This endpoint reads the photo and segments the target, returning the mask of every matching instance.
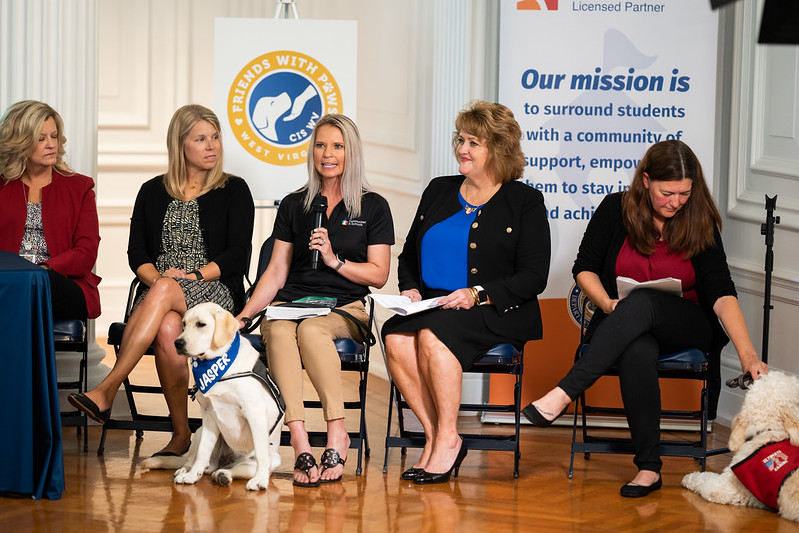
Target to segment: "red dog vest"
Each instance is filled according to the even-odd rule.
[[[764,504],[773,509],[778,509],[777,500],[780,488],[784,482],[799,466],[799,447],[791,445],[789,440],[768,444],[762,447],[745,459],[731,467],[732,470],[741,483],[759,500]]]

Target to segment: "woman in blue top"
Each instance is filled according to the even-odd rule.
[[[500,104],[477,101],[460,113],[455,122],[453,149],[459,164],[459,175],[436,178],[426,187],[398,262],[399,290],[414,301],[443,295],[441,308],[403,317],[394,316],[382,327],[391,377],[422,424],[427,439],[420,459],[400,477],[418,484],[443,483],[456,474],[467,450],[456,429],[460,401],[462,376],[486,350],[498,343],[509,342],[521,349],[528,340],[542,338],[542,322],[537,297],[546,287],[550,257],[550,235],[542,193],[520,182],[525,163],[520,145],[521,131],[510,110]]]

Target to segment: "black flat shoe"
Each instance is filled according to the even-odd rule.
[[[178,453],[164,450],[159,451],[151,455],[151,457],[180,457],[184,455],[189,451],[191,445],[190,443],[182,453]]]
[[[631,483],[623,485],[620,489],[620,495],[624,497],[633,498],[638,498],[643,497],[654,491],[659,490],[662,486],[662,478],[658,478],[658,480],[649,486],[643,486]]]
[[[403,472],[401,475],[401,480],[413,481],[420,475],[425,471],[421,468],[411,467]]]
[[[451,478],[457,478],[458,476],[460,466],[468,452],[465,441],[462,437],[462,443],[457,457],[453,465],[447,472],[441,473],[432,473],[425,470],[414,479],[414,483],[420,485],[434,484],[447,483]]]
[[[70,404],[87,414],[88,417],[102,424],[109,420],[111,410],[110,408],[103,411],[100,411],[97,405],[83,393],[73,393],[68,396],[68,400]]]
[[[531,403],[522,409],[522,413],[525,417],[532,425],[543,428],[551,426],[554,422],[564,414],[568,408],[568,404],[554,419],[550,420],[544,417],[537,407]]]

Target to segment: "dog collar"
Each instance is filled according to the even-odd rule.
[[[228,351],[219,357],[212,359],[192,359],[192,371],[195,383],[201,393],[205,393],[224,376],[227,371],[235,360],[239,350],[240,342],[240,336],[238,331]]]

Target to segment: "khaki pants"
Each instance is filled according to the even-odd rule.
[[[305,319],[301,321],[281,320],[264,320],[261,326],[261,332],[264,339],[270,372],[280,389],[286,404],[285,422],[304,420],[303,391],[303,365],[322,403],[326,421],[344,418],[344,413],[340,360],[333,341],[338,338],[350,338],[361,340],[361,333],[352,321],[333,312],[327,315]],[[356,301],[340,307],[365,324],[369,319],[362,301]]]

